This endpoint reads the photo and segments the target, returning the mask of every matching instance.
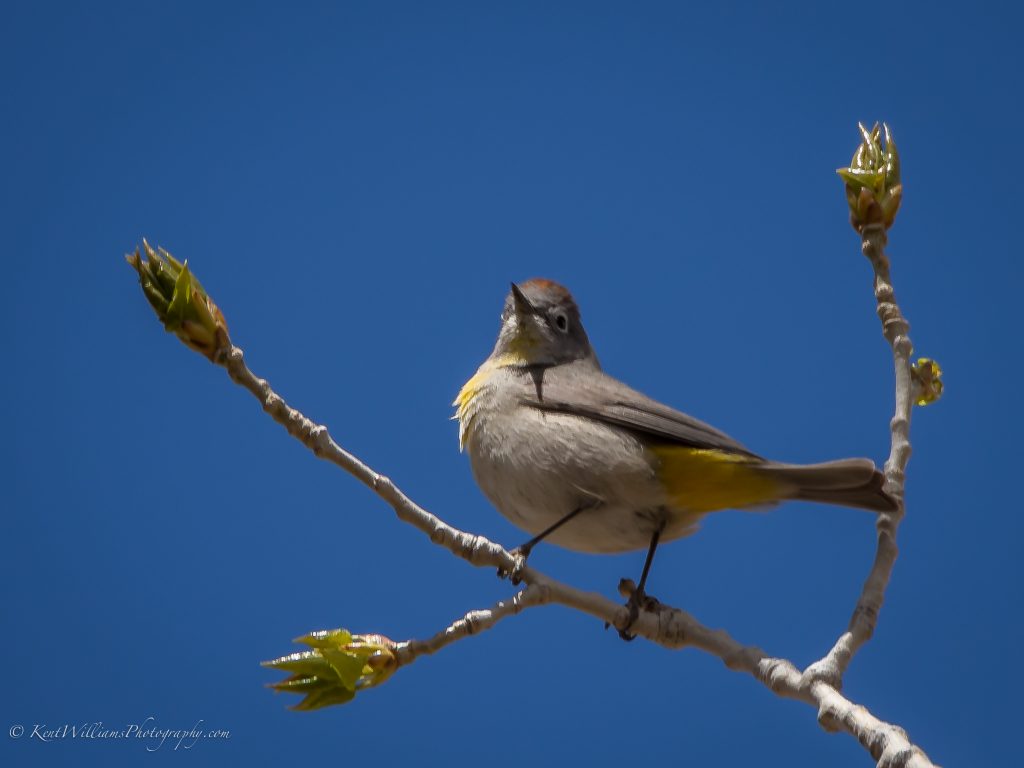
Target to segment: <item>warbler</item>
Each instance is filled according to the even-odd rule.
[[[714,427],[652,399],[603,372],[582,323],[579,310],[568,289],[550,280],[536,279],[513,285],[504,303],[499,334],[492,353],[463,387],[454,402],[461,449],[467,452],[477,484],[502,515],[534,537],[519,549],[525,556],[541,538],[571,550],[592,553],[612,553],[649,548],[637,592],[641,596],[657,543],[693,534],[704,516],[717,510],[761,508],[792,499],[856,507],[878,512],[895,510],[897,502],[883,491],[883,476],[869,459],[847,459],[812,465],[795,465],[766,460]]]

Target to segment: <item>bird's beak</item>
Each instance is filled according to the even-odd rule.
[[[517,315],[523,317],[530,315],[537,315],[538,311],[521,290],[518,285],[512,282],[511,289],[514,301],[514,307]]]

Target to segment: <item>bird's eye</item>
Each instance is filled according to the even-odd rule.
[[[559,311],[554,314],[554,322],[557,329],[564,333],[568,331],[569,322],[567,315],[563,312]]]

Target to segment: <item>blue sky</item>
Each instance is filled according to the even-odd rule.
[[[0,738],[4,765],[265,764],[335,760],[434,765],[482,754],[493,766],[650,763],[866,766],[871,760],[850,737],[823,733],[808,706],[783,700],[704,653],[624,643],[593,620],[558,607],[539,608],[417,663],[348,706],[301,715],[262,686],[279,677],[258,666],[307,630],[339,626],[401,638],[430,636],[456,617],[510,595],[510,586],[431,545],[355,481],[305,452],[222,373],[159,329],[122,258],[144,236],[188,260],[218,302],[255,372],[421,503],[453,524],[514,546],[524,537],[487,505],[459,452],[449,402],[490,350],[508,281],[544,275],[572,288],[604,368],[642,390],[719,426],[762,454],[791,462],[888,453],[892,363],[875,318],[870,278],[834,172],[855,149],[857,120],[892,124],[903,157],[905,201],[889,244],[894,280],[918,353],[937,358],[946,370],[947,397],[914,415],[906,516],[895,573],[875,637],[853,662],[844,692],[907,731],[941,764],[1004,765],[1016,749],[1017,639],[1021,632],[1019,457],[1019,250],[1020,11],[1009,5],[891,4],[862,19],[859,6],[707,4],[220,4],[135,2],[11,4],[0,27],[3,92],[3,346],[5,350],[1,591],[5,608],[3,725],[132,724],[229,729],[230,738],[182,752],[135,743]],[[802,666],[822,655],[845,626],[874,552],[871,518],[855,511],[791,503],[766,516],[724,512],[658,554],[649,586],[658,597]],[[584,556],[544,546],[531,562],[556,577],[613,596],[618,578],[638,574],[643,555]]]

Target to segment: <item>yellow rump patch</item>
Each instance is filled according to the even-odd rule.
[[[700,514],[723,509],[734,509],[769,504],[780,500],[781,489],[779,483],[768,475],[757,470],[755,460],[721,451],[674,446],[654,446],[649,449],[659,459],[658,476],[669,498],[670,504],[678,509]]]

